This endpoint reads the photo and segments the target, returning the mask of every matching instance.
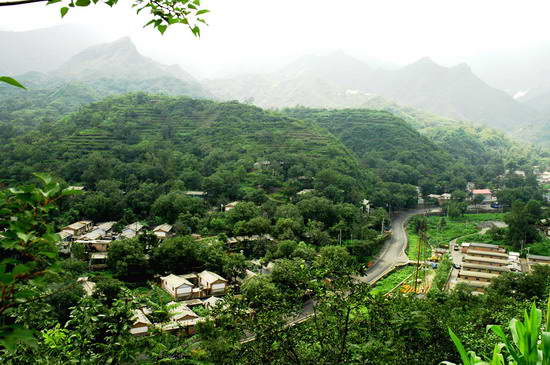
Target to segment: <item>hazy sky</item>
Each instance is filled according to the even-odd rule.
[[[129,34],[143,53],[164,63],[179,63],[204,77],[218,75],[223,71],[243,68],[252,72],[267,70],[300,55],[342,49],[357,57],[382,59],[399,64],[409,63],[426,55],[447,66],[466,60],[471,56],[489,49],[518,49],[529,44],[550,41],[549,0],[332,0],[203,0],[203,6],[212,11],[207,17],[210,26],[204,26],[201,39],[197,40],[182,26],[173,26],[163,37],[151,28],[141,29],[147,18],[136,16],[125,0],[120,4],[111,9],[103,5],[82,9],[71,10],[64,20],[60,20],[58,4],[47,6],[39,4],[0,8],[0,30],[27,30],[66,23],[90,25],[112,39]]]

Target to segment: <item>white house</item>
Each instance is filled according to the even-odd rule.
[[[227,284],[227,280],[215,273],[205,270],[197,274],[199,283],[203,287],[203,291],[208,294],[213,295],[220,294],[224,294],[226,290]]]
[[[129,332],[134,335],[143,335],[147,333],[152,325],[151,321],[147,317],[144,313],[142,309],[136,309],[133,313],[133,324]]]
[[[188,280],[173,274],[169,275],[161,278],[161,287],[167,291],[171,295],[176,299],[188,299],[192,294],[193,284]]]

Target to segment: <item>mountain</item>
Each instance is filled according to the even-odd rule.
[[[449,68],[438,65],[429,58],[425,58],[393,72],[379,72],[372,80],[369,90],[395,101],[400,104],[411,106],[450,118],[480,122],[490,126],[505,130],[511,130],[524,123],[537,118],[537,113],[516,101],[510,96],[504,92],[491,87],[476,76],[466,64],[462,64]]]
[[[22,32],[0,31],[0,47],[2,55],[0,59],[0,73],[10,75],[20,74],[32,71],[47,72],[57,68],[69,58],[86,48],[104,41],[105,37],[98,34],[89,28],[75,25],[61,25],[54,27]]]
[[[385,98],[405,106],[410,106],[451,118],[478,122],[507,131],[518,129],[522,124],[538,119],[538,113],[531,108],[518,102],[504,92],[489,86],[475,75],[467,65],[463,64],[450,68],[441,66],[429,59],[425,58],[407,66],[394,70],[371,69],[368,65],[340,51],[329,55],[305,57],[282,68],[277,72],[265,75],[246,76],[222,80],[209,80],[206,84],[215,95],[223,99],[247,100],[263,107],[280,107],[300,105],[311,107],[339,108],[344,107],[362,107],[368,105],[371,99],[377,96]]]
[[[253,103],[258,106],[270,108],[277,108],[300,105],[310,107],[344,107],[359,106],[369,98],[356,90],[366,83],[372,71],[368,65],[340,51],[323,56],[309,55],[301,58],[272,73],[261,75],[245,75],[224,79],[203,80],[203,84],[217,97],[223,100],[239,100]]]
[[[26,86],[27,90],[17,89],[4,84],[0,85],[0,117],[7,121],[17,121],[14,127],[19,130],[31,127],[46,120],[54,120],[67,113],[78,109],[79,106],[100,100],[110,95],[123,94],[130,92],[146,92],[154,94],[182,95],[200,98],[211,97],[210,93],[203,88],[201,84],[177,65],[163,65],[141,55],[128,37],[111,43],[91,47],[75,55],[56,70],[48,73],[30,72],[17,76],[18,80]]]
[[[132,91],[161,92],[199,97],[210,96],[195,79],[177,65],[163,65],[140,54],[129,37],[125,37],[114,42],[91,47],[75,55],[51,74],[64,80],[80,81],[100,87],[114,88],[117,93]]]

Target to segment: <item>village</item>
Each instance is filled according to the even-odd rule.
[[[156,284],[172,299],[167,304],[169,315],[164,321],[155,322],[151,308],[145,306],[135,309],[133,313],[131,333],[137,336],[149,334],[154,330],[173,332],[184,335],[193,335],[197,324],[206,320],[209,311],[221,303],[230,286],[229,281],[215,272],[204,270],[181,275],[169,274],[158,277]],[[465,285],[473,289],[473,294],[483,294],[493,279],[507,272],[529,273],[534,265],[550,265],[550,257],[529,254],[524,258],[520,258],[520,252],[509,251],[497,245],[475,242],[466,242],[460,243],[449,244],[448,249],[435,249],[432,258],[437,262],[445,255],[449,255],[452,261],[452,267],[449,273],[446,289],[451,290],[457,285]],[[143,223],[138,221],[122,226],[113,221],[97,223],[87,220],[80,220],[64,227],[58,232],[60,239],[58,244],[61,254],[71,255],[71,245],[75,243],[83,245],[89,257],[88,265],[90,270],[102,270],[106,268],[109,248],[113,241],[137,238],[141,235],[150,234],[160,241],[176,235],[174,227],[166,223],[148,227]],[[467,184],[468,200],[477,207],[481,206],[491,212],[499,207],[495,193],[489,189],[475,189],[474,184]],[[418,187],[419,205],[424,205],[430,201],[442,206],[452,199],[452,194],[430,194],[423,198]],[[268,234],[227,237],[227,244],[236,244],[247,241],[267,240],[274,241],[273,237]],[[84,276],[77,279],[88,296],[93,295],[96,283]],[[227,212],[235,208],[241,201],[234,201],[219,207],[222,212]],[[205,199],[207,194],[200,191],[187,191],[187,195],[196,198]],[[550,221],[542,220],[540,225],[547,226],[545,234],[550,235]],[[315,189],[305,189],[297,193],[298,196],[314,193]],[[364,199],[362,203],[365,211],[370,212],[370,202]],[[543,173],[539,179],[550,179],[550,173]],[[259,272],[268,272],[273,263],[269,264]],[[250,277],[257,274],[246,269],[246,276]],[[435,208],[431,211],[438,215],[439,209]],[[203,238],[195,234],[194,238],[199,239]],[[254,263],[262,267],[258,260]]]

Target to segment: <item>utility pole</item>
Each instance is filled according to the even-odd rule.
[[[417,258],[417,262],[415,274],[414,291],[416,295],[417,292],[418,276],[420,265],[420,260],[421,248],[424,237],[425,232],[424,231],[420,231],[420,238],[418,242]]]

